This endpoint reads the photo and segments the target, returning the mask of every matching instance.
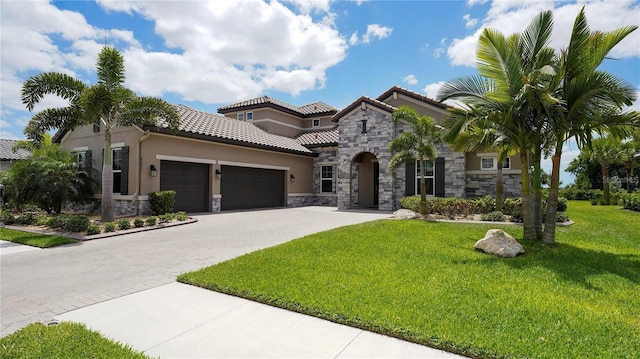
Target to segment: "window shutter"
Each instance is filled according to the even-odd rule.
[[[411,160],[406,163],[405,172],[406,183],[405,192],[405,196],[413,196],[416,192],[415,188],[416,182],[416,176],[415,161]]]
[[[445,159],[442,157],[437,157],[435,163],[435,197],[445,197]]]
[[[92,151],[90,150],[86,150],[85,153],[85,163],[82,165],[84,166],[83,170],[87,173],[87,176],[91,177],[92,163]]]
[[[121,169],[121,179],[120,194],[124,195],[128,194],[128,183],[129,161],[129,146],[123,146],[121,152],[122,156]]]

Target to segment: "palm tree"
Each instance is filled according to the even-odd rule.
[[[558,102],[546,108],[548,120],[546,124],[549,133],[553,134],[552,170],[543,241],[550,244],[555,243],[555,233],[561,156],[564,143],[571,138],[575,138],[580,146],[589,145],[594,131],[602,132],[608,128],[632,124],[638,120],[628,113],[620,113],[623,106],[632,104],[636,97],[636,90],[632,85],[610,74],[597,69],[606,58],[611,49],[638,27],[636,26],[626,26],[610,32],[590,32],[583,6],[575,20],[568,48],[562,51],[555,64],[556,75],[552,77],[551,86],[556,89],[554,95]]]
[[[68,75],[61,73],[43,73],[31,77],[22,85],[22,101],[30,112],[45,95],[53,94],[69,101],[69,106],[61,108],[48,108],[34,115],[23,132],[36,144],[41,143],[44,133],[53,129],[72,130],[79,126],[94,124],[99,124],[104,131],[104,157],[102,173],[102,221],[112,221],[114,217],[113,212],[113,175],[111,149],[111,132],[114,127],[140,125],[155,126],[159,117],[165,119],[171,128],[177,129],[179,122],[179,115],[174,107],[161,99],[150,97],[139,97],[132,91],[124,87],[125,73],[124,58],[114,47],[104,46],[99,55],[97,63],[97,84],[90,86]]]
[[[479,76],[474,76],[455,79],[442,87],[437,97],[441,101],[452,99],[458,100],[466,106],[468,110],[481,106],[483,110],[495,114],[490,118],[493,127],[503,134],[518,151],[521,163],[523,217],[525,239],[537,239],[533,220],[530,191],[529,170],[529,158],[534,143],[531,139],[539,135],[536,128],[536,116],[540,113],[539,104],[529,101],[533,96],[545,102],[550,100],[546,93],[542,81],[549,71],[554,52],[548,45],[553,25],[551,10],[538,15],[522,34],[514,34],[508,37],[493,29],[484,29],[480,36],[477,50],[478,68]],[[469,128],[476,121],[470,116],[467,121],[458,121],[449,130],[459,133]]]
[[[610,186],[609,169],[612,164],[618,163],[622,149],[621,142],[613,137],[601,137],[592,141],[590,148],[588,149],[588,153],[591,159],[598,162],[601,167],[603,187],[603,204],[608,205],[610,204]]]
[[[390,160],[389,165],[389,169],[394,173],[396,169],[409,161],[419,160],[420,175],[420,192],[421,196],[420,209],[421,213],[426,214],[426,187],[425,174],[426,162],[435,160],[437,154],[434,145],[440,141],[439,131],[433,118],[419,114],[416,110],[408,106],[402,105],[392,115],[392,122],[396,125],[401,121],[407,122],[412,130],[402,132],[390,142],[389,149],[393,155]]]
[[[620,159],[623,163],[625,168],[626,176],[625,180],[627,185],[627,192],[631,193],[633,185],[632,173],[635,166],[636,161],[640,161],[640,158],[635,157],[640,155],[640,142],[632,140],[622,144],[622,150],[620,154]]]
[[[445,132],[443,139],[450,144],[452,149],[462,152],[492,151],[497,150],[498,154],[495,190],[496,210],[501,212],[504,200],[503,169],[503,162],[515,151],[508,138],[497,129],[492,127],[493,121],[489,120],[490,114],[482,113],[476,108],[469,111],[454,107],[449,109],[448,116],[444,119],[443,125]],[[459,121],[468,121],[472,124],[466,130],[459,132],[450,130]],[[477,117],[473,121],[469,121],[468,116],[473,116]]]

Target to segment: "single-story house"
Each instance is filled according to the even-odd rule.
[[[30,151],[23,149],[18,149],[14,150],[13,148],[17,141],[8,139],[0,139],[0,172],[8,171],[12,166],[14,162],[26,158],[30,155]]]
[[[148,193],[171,189],[176,191],[175,209],[190,212],[214,212],[243,209],[316,205],[336,206],[340,209],[354,208],[397,209],[404,196],[419,194],[418,180],[421,166],[415,162],[407,163],[406,167],[391,174],[387,168],[391,155],[388,149],[390,139],[407,129],[405,124],[392,125],[391,115],[399,105],[408,105],[440,122],[446,115],[447,106],[415,92],[394,86],[375,99],[362,96],[340,111],[319,101],[299,107],[265,96],[221,107],[215,115],[181,105],[176,105],[181,121],[178,131],[174,133],[162,122],[155,128],[137,127],[117,128],[112,131],[112,142],[114,178],[114,207],[117,214],[141,214],[149,212]],[[438,144],[438,159],[426,165],[427,195],[445,197],[475,197],[494,193],[497,159],[497,153],[456,153],[445,144]],[[71,131],[59,131],[54,137],[65,149],[76,152],[87,168],[92,167],[94,174],[101,171],[104,132],[98,126],[84,126]],[[505,195],[520,196],[519,162],[510,157],[504,164]]]

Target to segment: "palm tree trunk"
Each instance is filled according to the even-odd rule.
[[[424,215],[427,215],[426,202],[426,182],[424,174],[425,172],[425,163],[424,159],[420,158],[420,173],[421,177],[420,178],[420,188],[421,196],[420,209],[420,213]]]
[[[547,199],[546,216],[543,239],[542,237],[543,243],[551,244],[555,244],[555,231],[557,223],[557,207],[559,192],[559,177],[561,157],[561,149],[559,152],[556,147],[556,152],[552,157],[552,167],[551,180],[549,192],[549,198]]]
[[[524,233],[523,238],[526,240],[534,240],[537,238],[533,221],[530,190],[528,155],[525,151],[520,151],[521,169],[522,193],[522,209]]]
[[[541,176],[542,172],[541,167],[541,150],[537,150],[532,154],[533,167],[534,165],[533,174],[533,181],[532,185],[533,189],[533,220],[537,238],[541,239],[543,234],[542,219],[542,185]]]
[[[101,222],[110,222],[114,220],[113,205],[113,175],[112,158],[110,142],[111,142],[111,137],[110,128],[105,128],[104,149],[104,157],[102,173],[102,182],[101,205]]]
[[[497,167],[496,190],[496,211],[502,212],[503,203],[504,199],[504,195],[503,174],[503,169],[501,157],[499,157]]]

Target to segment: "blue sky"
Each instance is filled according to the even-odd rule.
[[[496,28],[506,34],[521,31],[540,10],[554,10],[555,27],[552,45],[557,48],[566,47],[572,22],[583,4],[592,30],[610,30],[626,25],[640,25],[640,1],[609,1],[374,1],[293,0],[269,1],[103,1],[4,1],[0,2],[1,54],[0,138],[25,138],[21,131],[33,114],[26,111],[20,100],[20,86],[30,75],[48,71],[65,72],[89,83],[94,82],[96,56],[105,42],[118,48],[125,56],[128,86],[141,95],[157,96],[176,104],[180,103],[215,114],[217,107],[266,94],[298,106],[319,100],[341,109],[362,95],[375,97],[395,84],[434,98],[442,83],[460,76],[475,74],[475,49],[478,35],[484,27]],[[627,80],[640,91],[640,29],[617,46],[603,69]],[[563,156],[563,168],[580,152],[574,144],[568,143]],[[47,97],[35,111],[48,107],[65,105],[59,99]],[[563,174],[561,180],[566,184],[573,181],[569,174]],[[633,107],[640,110],[638,100]],[[550,169],[549,160],[543,166]]]

